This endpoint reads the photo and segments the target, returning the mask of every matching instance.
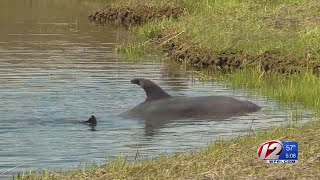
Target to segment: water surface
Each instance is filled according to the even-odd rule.
[[[257,129],[287,123],[297,110],[281,107],[276,103],[249,92],[229,90],[225,85],[214,82],[202,83],[192,78],[192,74],[172,67],[172,65],[158,62],[151,56],[142,63],[135,63],[124,60],[114,53],[112,49],[117,41],[127,37],[125,29],[119,27],[99,26],[90,23],[87,18],[87,14],[93,6],[86,1],[40,0],[1,0],[0,5],[0,116],[0,173],[4,177],[17,172],[40,168],[61,169],[69,169],[76,168],[81,164],[90,164],[95,163],[100,165],[122,154],[130,160],[137,159],[149,159],[162,154],[170,154],[207,147],[209,143],[219,138],[228,138],[248,133],[252,128]],[[121,118],[117,115],[145,100],[145,93],[137,86],[129,83],[133,77],[143,77],[152,79],[173,95],[197,96],[208,95],[227,95],[249,100],[263,106],[263,110],[246,116],[229,118],[222,121],[214,121],[206,120],[200,121],[182,120],[164,124],[160,127],[150,128],[142,121]],[[88,119],[93,113],[97,118],[98,124],[94,132],[90,127],[74,122]],[[304,110],[301,121],[307,121],[313,114]],[[14,167],[10,172],[2,173]],[[139,156],[135,157],[138,148]]]

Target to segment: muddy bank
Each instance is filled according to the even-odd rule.
[[[268,73],[276,73],[289,74],[301,72],[307,69],[312,70],[313,73],[320,74],[320,62],[316,60],[308,60],[304,57],[298,58],[292,55],[285,55],[275,52],[266,52],[258,55],[254,55],[241,51],[219,52],[214,52],[213,50],[200,48],[192,43],[179,40],[177,41],[173,32],[173,35],[161,34],[157,35],[153,40],[160,50],[164,52],[169,57],[181,62],[186,62],[196,67],[208,67],[218,69],[224,71],[229,71],[235,69],[240,69],[246,67],[254,67],[259,68]],[[177,6],[160,6],[134,5],[132,6],[110,6],[92,13],[89,17],[90,20],[96,23],[103,24],[111,22],[115,22],[127,25],[140,25],[151,20],[171,17],[172,18],[178,18],[184,12],[184,8]]]
[[[177,18],[182,14],[184,10],[182,7],[176,6],[155,6],[141,5],[138,5],[134,6],[109,6],[103,9],[97,11],[89,15],[89,19],[94,22],[102,24],[105,23],[111,22],[115,22],[128,25],[131,24],[140,25],[154,19],[172,18],[176,19]]]
[[[160,45],[162,51],[168,56],[180,62],[184,62],[186,61],[193,66],[198,67],[206,67],[213,68],[224,71],[228,71],[236,69],[241,69],[247,67],[253,67],[260,68],[264,71],[268,73],[274,73],[289,74],[298,73],[307,70],[307,69],[312,70],[313,73],[318,74],[320,73],[320,63],[315,61],[307,61],[303,59],[299,59],[295,57],[289,55],[285,56],[275,52],[266,52],[262,54],[256,55],[251,55],[246,53],[242,51],[226,52],[214,52],[209,49],[201,49],[196,46],[189,43],[183,43],[176,41],[172,41],[166,42],[160,34],[159,37],[155,38],[155,42]]]

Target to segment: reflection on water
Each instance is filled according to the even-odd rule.
[[[18,171],[41,168],[61,168],[66,169],[78,167],[80,163],[92,163],[101,164],[123,153],[130,160],[134,159],[138,147],[141,159],[151,158],[163,153],[168,154],[206,147],[214,139],[236,136],[248,131],[252,125],[255,129],[278,125],[289,121],[291,115],[296,111],[288,108],[280,108],[276,103],[268,101],[256,95],[246,97],[245,92],[235,92],[216,82],[208,83],[195,82],[186,72],[177,70],[168,65],[149,59],[144,63],[136,64],[121,60],[112,50],[115,42],[119,39],[126,37],[125,32],[116,27],[98,26],[89,23],[87,19],[88,9],[92,8],[87,1],[39,0],[1,0],[0,5],[0,116],[0,173],[19,165],[20,166],[1,176],[7,176]],[[143,101],[145,97],[143,90],[129,82],[134,77],[145,77],[153,80],[173,95],[197,96],[208,95],[230,95],[242,99],[248,99],[264,107],[262,111],[245,116],[230,118],[223,121],[201,121],[183,120],[166,123],[150,128],[150,124],[138,120],[121,118],[117,115]],[[96,117],[98,122],[94,132],[91,127],[75,122],[88,120],[93,113]],[[303,121],[308,120],[312,114],[305,111],[301,117]]]

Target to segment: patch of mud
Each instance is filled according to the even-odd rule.
[[[308,69],[313,71],[312,72],[316,74],[320,74],[320,62],[316,60],[304,60],[308,58],[299,58],[289,55],[285,56],[280,54],[276,52],[266,52],[259,55],[251,55],[246,53],[242,51],[228,52],[214,52],[208,49],[203,49],[197,48],[197,46],[190,43],[175,41],[174,40],[166,41],[167,37],[160,35],[153,40],[160,46],[165,55],[176,60],[180,62],[186,62],[190,64],[195,67],[208,67],[227,72],[232,70],[245,68],[246,67],[257,67],[267,73],[273,73],[290,74],[302,72]]]
[[[115,22],[127,25],[132,24],[136,25],[140,25],[154,19],[172,18],[176,19],[177,18],[182,14],[184,10],[182,7],[176,6],[158,6],[138,5],[136,6],[122,6],[118,7],[114,6],[109,6],[103,9],[99,10],[98,10],[90,15],[89,14],[89,19],[94,22],[101,24],[107,23],[110,22]]]

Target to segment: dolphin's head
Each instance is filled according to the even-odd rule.
[[[160,87],[157,85],[152,81],[148,79],[142,78],[134,78],[136,79],[132,79],[131,82],[131,83],[139,85],[141,88],[146,89],[152,89]]]
[[[132,79],[131,82],[132,84],[136,84],[140,86],[140,78],[134,78],[136,79]]]

